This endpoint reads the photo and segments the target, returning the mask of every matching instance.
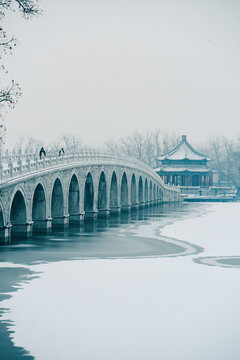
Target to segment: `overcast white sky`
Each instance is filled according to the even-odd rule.
[[[79,133],[85,143],[98,144],[106,140],[125,135],[133,131],[159,128],[164,130],[188,134],[189,142],[200,142],[215,134],[235,136],[240,134],[240,70],[240,0],[104,0],[49,0],[42,0],[40,4],[43,10],[43,15],[30,21],[25,21],[16,13],[6,19],[7,30],[18,38],[20,43],[13,55],[7,58],[9,72],[22,86],[23,96],[16,108],[7,114],[6,121],[8,130],[7,139],[8,144],[12,144],[19,135],[31,135],[48,141],[65,132]]]

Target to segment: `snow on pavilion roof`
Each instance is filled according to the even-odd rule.
[[[208,174],[213,172],[213,171],[205,166],[193,166],[189,167],[185,166],[178,166],[180,167],[174,166],[168,166],[164,167],[159,167],[154,169],[157,173],[160,172],[163,174],[164,173],[202,173],[206,174],[207,172]]]
[[[185,159],[194,160],[209,160],[206,155],[202,154],[196,150],[188,143],[186,135],[182,135],[182,139],[180,143],[171,151],[167,153],[160,156],[157,160],[181,160]]]

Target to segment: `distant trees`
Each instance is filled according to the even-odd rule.
[[[180,135],[163,133],[159,130],[154,131],[138,132],[134,132],[128,136],[122,137],[117,141],[109,141],[105,143],[101,150],[114,155],[132,157],[144,162],[153,168],[156,167],[156,160],[160,155],[173,149],[180,141]],[[192,145],[208,156],[211,160],[209,164],[210,168],[214,170],[217,181],[216,185],[223,186],[234,186],[240,190],[240,137],[233,139],[218,136],[210,139],[204,144]],[[37,140],[31,137],[20,137],[11,152],[12,155],[37,154],[42,146],[44,146],[48,154],[57,155],[62,146],[66,153],[77,153],[82,150],[91,152],[91,148],[84,146],[79,135],[69,133],[65,133],[57,139],[49,144],[40,140]],[[7,149],[7,154],[11,153]]]
[[[44,146],[46,150],[47,154],[57,155],[60,149],[63,147],[65,152],[70,153],[74,152],[75,153],[79,152],[82,148],[82,142],[79,135],[70,134],[69,133],[64,134],[54,141],[50,143],[47,143],[38,139],[31,137],[20,137],[11,151],[12,156],[29,155],[37,155],[41,147]],[[10,151],[8,149],[6,154],[10,155]]]
[[[9,36],[3,28],[3,26],[0,26],[0,75],[2,80],[2,84],[6,83],[0,90],[0,110],[8,107],[13,108],[16,104],[22,94],[19,84],[14,80],[8,80],[7,77],[8,72],[3,62],[3,56],[7,54],[12,54],[14,48],[17,44],[17,39],[13,36]],[[0,0],[0,22],[5,16],[7,11],[11,11],[15,12],[18,10],[24,18],[28,19],[40,13],[38,5],[39,0]]]
[[[67,133],[65,133],[53,142],[49,144],[46,145],[48,150],[49,151],[53,154],[58,153],[59,150],[63,147],[65,152],[70,153],[76,153],[80,151],[83,148],[82,143],[82,142],[79,135],[75,134]]]
[[[122,137],[117,141],[112,141],[106,142],[104,146],[104,150],[115,155],[119,155],[132,157],[144,162],[152,167],[156,167],[156,158],[162,154],[174,148],[180,141],[180,137],[173,133],[171,134],[163,133],[159,130],[155,130],[153,131],[139,132],[137,131],[128,136]]]
[[[211,160],[210,165],[212,169],[216,171],[218,179],[218,185],[234,186],[238,188],[240,185],[240,136],[236,139],[229,139],[223,136],[219,136],[209,140],[207,145],[205,146],[204,150]]]

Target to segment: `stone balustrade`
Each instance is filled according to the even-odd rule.
[[[82,165],[91,164],[104,164],[121,166],[133,168],[146,173],[150,173],[155,179],[162,182],[162,187],[171,191],[178,192],[180,191],[176,187],[164,184],[160,177],[146,164],[136,159],[111,155],[92,150],[93,151],[84,151],[76,153],[64,154],[60,156],[57,156],[50,153],[47,156],[40,159],[38,155],[32,154],[20,156],[8,157],[8,162],[5,156],[0,164],[0,184],[8,181],[13,178],[33,173],[37,171],[42,172],[45,170],[58,167],[61,168],[64,166],[71,166],[74,164]]]

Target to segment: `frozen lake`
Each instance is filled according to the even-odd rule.
[[[30,240],[18,240],[0,247],[0,308],[2,312],[0,334],[1,359],[15,359],[64,360],[68,359],[101,360],[143,360],[147,359],[180,360],[240,360],[239,332],[240,328],[240,289],[239,285],[240,271],[240,246],[239,225],[240,203],[207,203],[157,207],[100,222],[87,224],[83,229],[78,227],[54,231],[50,236],[36,235]]]

